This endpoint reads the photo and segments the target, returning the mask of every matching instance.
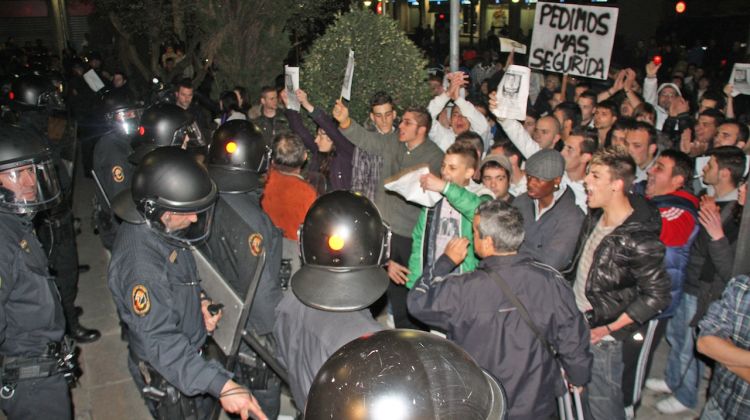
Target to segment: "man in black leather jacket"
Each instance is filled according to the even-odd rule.
[[[565,274],[573,284],[577,304],[591,327],[591,339],[594,362],[591,382],[587,393],[594,419],[625,419],[621,381],[623,369],[622,354],[622,341],[633,329],[654,317],[669,305],[671,281],[663,265],[665,249],[659,238],[661,223],[659,212],[642,197],[628,193],[635,176],[635,161],[624,152],[614,149],[605,149],[595,154],[585,180],[588,204],[591,210],[584,222],[573,262]]]

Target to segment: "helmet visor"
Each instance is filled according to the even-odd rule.
[[[22,214],[31,213],[52,207],[60,201],[61,193],[55,169],[50,160],[35,162],[31,160],[26,160],[0,170],[0,207],[3,211]]]
[[[123,133],[127,135],[133,135],[137,132],[140,119],[143,112],[143,108],[128,108],[126,109],[118,110],[107,115],[113,125],[119,129]]]
[[[172,145],[181,145],[183,149],[200,148],[205,148],[207,144],[196,122],[191,123],[181,127],[176,130],[174,135]]]
[[[159,231],[169,240],[183,245],[192,246],[196,245],[204,241],[209,236],[213,215],[214,205],[212,204],[207,208],[192,212],[177,211],[165,210],[160,217],[161,225]]]
[[[63,98],[60,92],[56,89],[50,91],[42,93],[38,98],[37,105],[41,107],[48,107],[52,109],[65,109],[65,103]]]

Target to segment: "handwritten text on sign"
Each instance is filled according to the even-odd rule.
[[[539,2],[537,6],[529,63],[530,68],[600,79],[607,79],[618,14],[618,9],[614,8],[550,3]]]

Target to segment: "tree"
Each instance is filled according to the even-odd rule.
[[[126,67],[134,66],[145,81],[150,81],[155,74],[168,82],[181,74],[191,64],[195,72],[194,85],[199,85],[209,69],[214,69],[214,84],[220,89],[229,89],[238,84],[245,85],[251,94],[259,92],[261,84],[270,84],[275,76],[283,71],[283,60],[289,49],[288,35],[284,33],[284,26],[292,12],[293,0],[140,0],[125,2],[118,0],[98,0],[97,5],[98,13],[110,22],[118,36],[123,53],[120,58]],[[176,43],[184,47],[185,58],[168,74],[161,65],[161,56],[164,43]]]
[[[290,34],[294,53],[291,59],[291,63],[298,63],[301,56],[306,53],[316,38],[323,34],[326,28],[333,23],[337,15],[350,9],[352,0],[298,0],[295,5],[292,13],[287,23],[287,30]]]
[[[319,105],[329,107],[339,98],[348,56],[349,48],[355,52],[355,64],[352,88],[352,99],[349,105],[350,113],[355,120],[363,121],[369,113],[369,98],[379,91],[384,91],[392,96],[400,109],[415,105],[424,106],[428,103],[430,96],[425,80],[427,75],[425,68],[427,63],[421,52],[396,25],[393,19],[377,15],[368,10],[355,9],[348,13],[338,16],[334,24],[327,29],[325,34],[315,41],[309,53],[305,58],[301,72],[301,85]]]

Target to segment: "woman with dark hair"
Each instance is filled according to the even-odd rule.
[[[220,113],[219,117],[213,120],[217,126],[220,126],[227,121],[236,119],[245,120],[248,118],[240,111],[240,107],[237,96],[234,91],[225,91],[221,93],[219,101]]]
[[[320,194],[336,190],[351,190],[352,176],[352,159],[355,147],[339,130],[334,120],[320,109],[315,107],[310,103],[306,92],[300,89],[295,94],[303,108],[307,110],[317,126],[316,136],[313,136],[304,124],[300,113],[289,109],[286,90],[281,92],[281,99],[286,108],[285,113],[291,129],[300,136],[311,153],[311,158],[307,165],[308,181],[314,185]]]
[[[233,88],[233,90],[237,97],[240,112],[246,114],[250,107],[250,102],[246,88],[238,85]]]

